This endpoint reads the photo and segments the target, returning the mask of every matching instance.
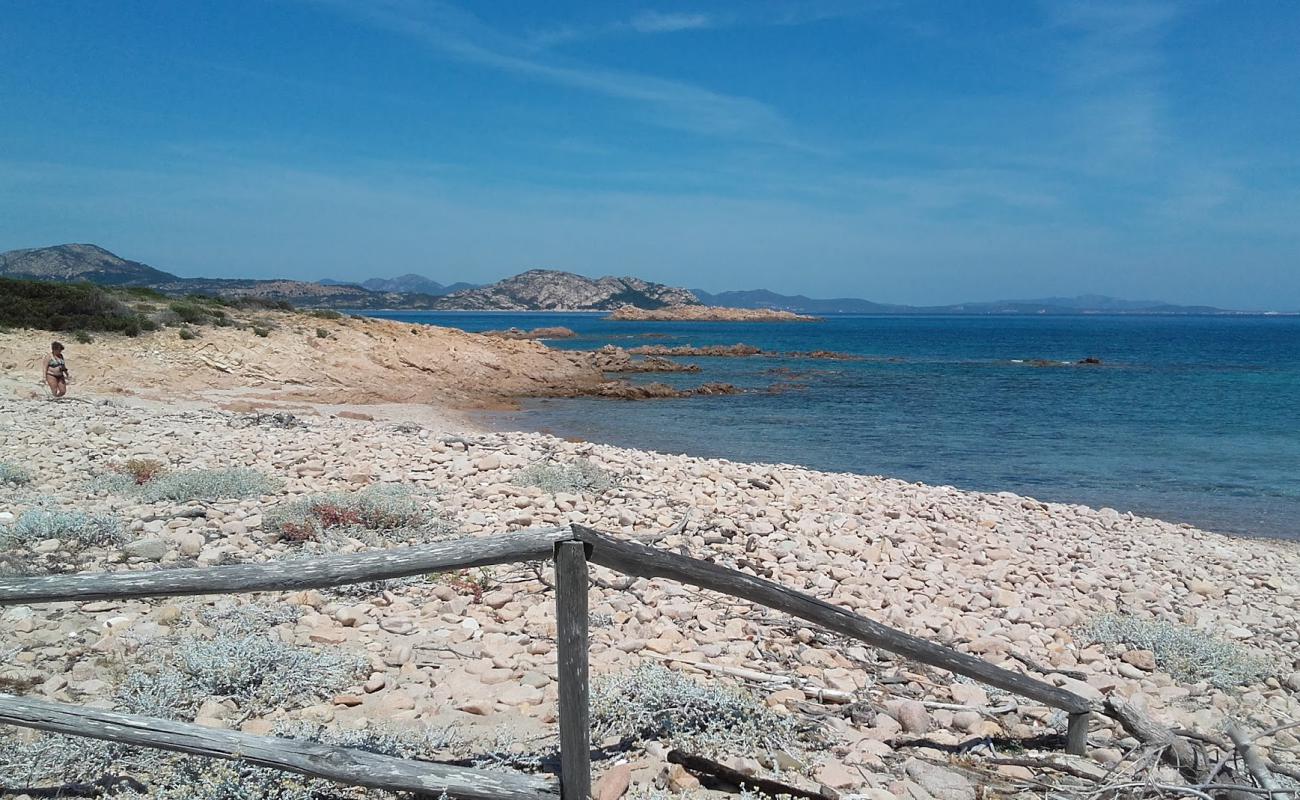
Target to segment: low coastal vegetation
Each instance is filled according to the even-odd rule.
[[[156,330],[160,324],[131,304],[143,301],[152,309],[151,301],[162,301],[164,296],[152,290],[129,288],[109,289],[89,284],[66,284],[6,278],[0,278],[0,327],[31,328],[54,331],[96,331],[122,333],[132,337],[144,331]]]
[[[33,480],[34,476],[33,472],[24,466],[10,462],[4,461],[0,461],[0,484],[24,485],[29,483]]]
[[[662,740],[681,750],[713,757],[746,756],[769,760],[776,751],[794,753],[809,743],[807,734],[800,731],[790,715],[777,713],[743,688],[715,681],[701,683],[656,664],[644,664],[634,669],[609,675],[593,683],[591,705],[592,731],[600,738],[631,742]]]
[[[301,542],[318,540],[324,530],[342,528],[359,528],[374,531],[389,531],[419,525],[427,519],[422,505],[405,486],[377,486],[351,493],[336,492],[310,496],[277,508],[266,515],[264,522],[265,529],[278,535],[282,541]]]
[[[250,327],[250,322],[231,316],[234,311],[294,311],[293,306],[286,301],[244,297],[223,298],[197,294],[175,299],[149,288],[104,286],[88,283],[65,283],[0,277],[0,329],[25,328],[67,333],[80,344],[90,344],[95,340],[91,333],[111,333],[133,336],[167,327],[178,328],[181,339],[196,339],[202,326]],[[265,324],[254,327],[269,331]]]
[[[145,502],[173,501],[178,502],[241,499],[273,493],[281,486],[279,481],[250,468],[228,468],[169,471],[167,465],[155,459],[137,458],[110,465],[108,472],[100,475],[90,482],[89,491],[119,494],[129,494]]]
[[[149,480],[141,486],[141,498],[148,502],[167,500],[182,502],[187,501],[209,501],[225,499],[241,499],[270,493],[278,489],[278,482],[255,470],[244,468],[206,469],[164,473]]]
[[[608,490],[616,485],[616,479],[611,473],[586,459],[581,459],[566,464],[552,463],[540,463],[527,466],[518,473],[513,481],[516,485],[536,487],[549,494],[565,493],[578,494],[588,493],[598,494]]]
[[[47,540],[57,540],[65,547],[71,549],[120,545],[125,539],[123,525],[115,518],[107,515],[89,514],[74,510],[59,510],[36,508],[22,513],[12,524],[0,529],[0,549],[31,547]]]
[[[1129,615],[1106,614],[1091,621],[1083,627],[1084,636],[1094,642],[1111,646],[1122,645],[1150,652],[1156,666],[1179,680],[1193,683],[1202,681],[1219,688],[1228,689],[1262,680],[1272,672],[1271,665],[1265,660],[1231,643],[1218,640],[1205,632],[1165,621],[1145,619]]]

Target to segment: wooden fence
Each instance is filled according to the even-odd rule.
[[[319,588],[517,562],[553,560],[555,568],[561,770],[558,782],[546,776],[501,773],[387,756],[310,742],[211,729],[196,725],[0,694],[0,723],[250,763],[354,785],[475,800],[588,799],[591,787],[588,658],[588,563],[594,563],[630,576],[665,578],[753,602],[824,627],[873,646],[1034,700],[1068,713],[1067,752],[1081,754],[1085,752],[1091,703],[1083,697],[1022,674],[894,629],[779,584],[704,560],[671,553],[577,525],[377,551],[253,565],[0,579],[0,606],[30,603],[278,591]]]

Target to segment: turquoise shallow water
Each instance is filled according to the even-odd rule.
[[[535,401],[497,421],[504,426],[539,429],[632,447],[753,461],[795,463],[819,469],[882,475],[985,491],[1011,491],[1049,500],[1111,507],[1231,533],[1300,539],[1300,317],[981,317],[839,316],[805,324],[615,323],[592,314],[395,312],[375,315],[476,330],[563,325],[580,333],[579,339],[550,343],[563,348],[594,348],[606,344],[749,344],[776,351],[834,350],[865,356],[865,361],[694,358],[702,374],[645,377],[685,385],[715,380],[731,382],[750,390],[739,396],[631,403],[591,399]],[[1032,366],[1035,358],[1070,363],[1089,356],[1102,359],[1102,366]]]

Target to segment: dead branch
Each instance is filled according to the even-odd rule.
[[[739,787],[755,790],[774,797],[786,796],[808,800],[833,800],[831,796],[821,792],[814,792],[775,780],[747,775],[708,758],[674,749],[667,754],[668,763],[678,764],[694,773],[708,775]]]
[[[1252,739],[1245,734],[1237,724],[1231,724],[1227,727],[1226,732],[1246,766],[1247,770],[1258,784],[1269,792],[1271,797],[1280,798],[1285,794],[1280,788],[1254,744]]]
[[[1086,680],[1088,676],[1085,672],[1050,667],[1044,666],[1017,652],[1011,652],[1010,655],[1016,660],[1020,662],[1030,669],[1041,674],[1060,674],[1073,679],[1082,680]]]
[[[1055,770],[1076,777],[1095,782],[1100,782],[1107,774],[1104,769],[1081,759],[1070,760],[1046,758],[1002,757],[986,759],[992,764]]]

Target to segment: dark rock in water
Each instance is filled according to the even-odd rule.
[[[719,383],[707,383],[691,389],[677,389],[662,383],[636,385],[621,381],[616,381],[599,385],[594,393],[600,397],[629,400],[680,398],[701,395],[730,395],[737,394],[741,391],[731,384]]]
[[[813,351],[795,351],[786,353],[784,357],[791,358],[802,358],[822,360],[835,360],[852,361],[865,360],[863,356],[826,350],[815,350]]]
[[[595,366],[603,372],[626,373],[662,373],[679,372],[692,373],[700,371],[700,366],[693,364],[683,364],[658,356],[647,356],[640,358],[632,358],[628,351],[612,345],[607,345],[592,353]]]
[[[557,326],[555,327],[542,327],[529,330],[525,330],[515,327],[504,330],[493,330],[485,331],[482,335],[511,340],[529,340],[574,338],[578,335],[572,330],[566,327]]]
[[[1087,357],[1077,362],[1078,364],[1083,365],[1100,365],[1103,363],[1101,359],[1094,357]]]
[[[738,343],[733,345],[716,345],[697,347],[688,345],[682,346],[645,345],[631,349],[627,352],[638,355],[657,356],[731,357],[746,357],[765,354],[761,349],[747,344]]]

